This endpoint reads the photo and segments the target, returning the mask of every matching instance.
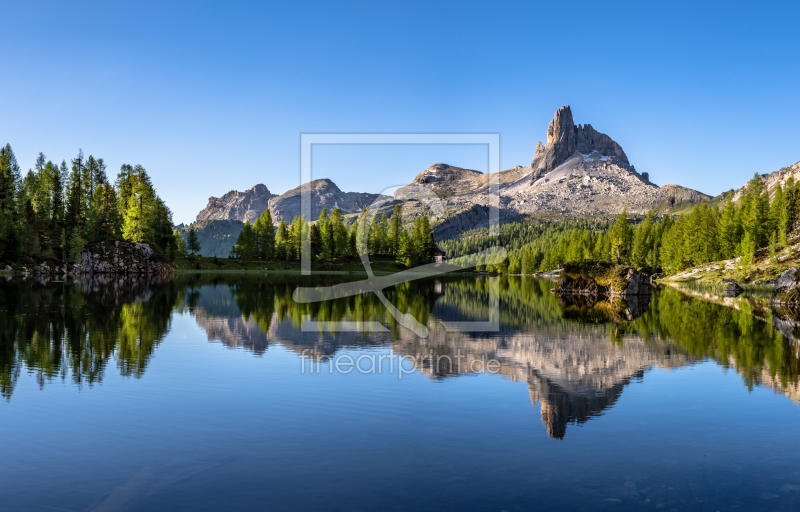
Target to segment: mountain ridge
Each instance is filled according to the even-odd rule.
[[[555,113],[547,128],[545,143],[538,141],[530,164],[498,172],[501,220],[543,212],[568,212],[576,214],[617,214],[624,210],[635,215],[655,209],[662,213],[668,212],[678,204],[685,206],[712,199],[710,195],[679,185],[659,186],[651,182],[648,173],[638,173],[619,143],[590,124],[575,124],[571,108],[563,105]],[[236,220],[253,222],[268,207],[276,225],[282,217],[287,223],[296,215],[300,215],[301,191],[308,188],[312,198],[311,220],[316,220],[322,209],[341,208],[344,215],[357,213],[381,196],[364,192],[343,192],[331,179],[323,178],[301,185],[280,195],[271,194],[263,183],[243,192],[232,191],[219,198],[211,197],[207,207],[198,214],[197,220]],[[381,209],[389,209],[398,202],[405,202],[404,217],[426,213],[439,221],[480,206],[487,207],[494,203],[492,188],[493,177],[478,171],[437,163],[420,172],[409,184],[397,190]]]

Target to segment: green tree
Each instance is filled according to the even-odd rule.
[[[127,241],[136,242],[153,242],[154,236],[153,226],[150,220],[155,212],[156,195],[146,171],[140,164],[134,167],[132,178],[133,184],[123,217],[123,236]]]
[[[253,227],[254,233],[254,238],[256,242],[255,252],[255,256],[266,259],[273,259],[275,251],[275,232],[270,212],[267,208],[259,217],[256,221]]]
[[[520,272],[525,275],[529,275],[534,273],[533,259],[531,251],[529,248],[524,250],[521,262],[521,267]]]
[[[333,231],[333,227],[328,217],[326,209],[323,209],[316,223],[318,234],[312,232],[311,237],[312,251],[319,256],[321,260],[326,261],[331,260],[335,251],[335,239]],[[317,235],[320,238],[317,240]]]
[[[616,221],[610,233],[611,241],[611,260],[620,263],[628,261],[631,253],[633,236],[632,231],[627,221],[627,213],[625,209],[618,216]]]
[[[76,229],[72,233],[69,240],[69,254],[71,261],[76,262],[80,261],[83,252],[85,248],[86,241],[84,239],[81,235],[80,231]]]
[[[236,254],[244,260],[247,261],[253,258],[255,251],[255,236],[254,231],[249,222],[246,220],[242,231],[239,233],[235,247],[236,247]]]
[[[193,255],[197,253],[202,249],[199,242],[197,233],[194,227],[195,226],[191,226],[189,231],[187,243],[187,247],[191,255]]]
[[[395,204],[392,215],[389,221],[387,236],[387,240],[389,248],[389,254],[393,256],[397,255],[402,227],[402,204]]]
[[[281,217],[276,233],[276,259],[285,260],[289,259],[290,247],[291,242],[286,224]]]
[[[334,208],[331,213],[330,220],[329,220],[331,235],[333,238],[333,243],[331,253],[332,257],[335,258],[345,257],[349,255],[349,236],[347,228],[345,227],[341,209],[337,208]]]
[[[89,212],[89,219],[90,233],[89,240],[93,242],[116,239],[118,236],[117,229],[119,224],[116,193],[113,187],[109,183],[105,182],[98,185],[92,197],[91,206]]]
[[[176,253],[185,256],[187,255],[187,249],[186,244],[180,232],[176,228],[173,232],[173,237],[175,241]],[[195,231],[195,236],[197,236],[196,233]]]

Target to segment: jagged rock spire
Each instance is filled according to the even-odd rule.
[[[534,180],[551,171],[563,163],[577,152],[587,155],[595,151],[604,156],[619,158],[621,164],[630,165],[627,158],[621,147],[608,136],[595,130],[590,124],[575,126],[570,106],[562,106],[556,112],[548,127],[547,134],[547,144],[542,149],[541,140],[537,145],[531,166],[534,172]]]

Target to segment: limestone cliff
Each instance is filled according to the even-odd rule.
[[[215,197],[210,197],[206,208],[200,211],[197,216],[196,221],[219,220],[227,220],[248,221],[252,224],[268,206],[269,200],[275,197],[264,184],[259,184],[244,192],[230,191],[219,198]]]

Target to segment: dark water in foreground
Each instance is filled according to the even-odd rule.
[[[698,510],[800,510],[800,345],[790,339],[787,324],[756,299],[710,299],[665,288],[642,303],[561,303],[549,293],[550,282],[526,278],[445,278],[408,283],[385,291],[398,311],[411,314],[429,330],[425,339],[397,324],[374,294],[313,304],[295,304],[291,295],[297,284],[324,286],[343,278],[203,274],[179,276],[168,282],[127,280],[66,282],[0,281],[0,510]],[[447,332],[442,321],[497,320],[493,332]],[[356,332],[369,326],[384,332]],[[352,370],[349,361],[357,362],[363,371]]]

